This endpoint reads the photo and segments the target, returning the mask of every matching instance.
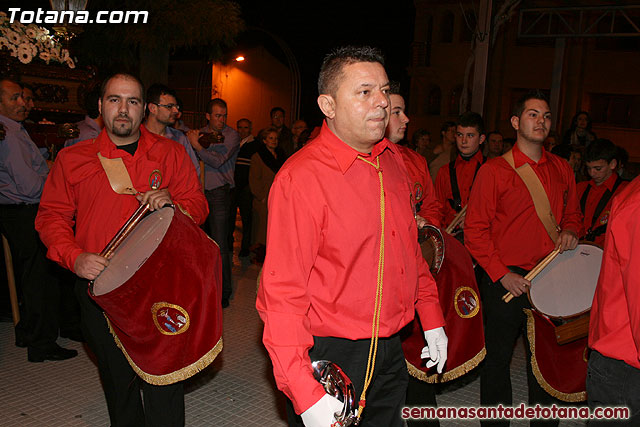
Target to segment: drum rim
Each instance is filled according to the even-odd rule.
[[[531,289],[527,289],[527,297],[530,303],[532,309],[533,309],[550,319],[557,320],[564,320],[573,319],[581,316],[585,314],[590,312],[593,304],[587,309],[578,313],[566,316],[556,316],[550,315],[542,311],[536,307],[531,297],[530,290]],[[593,242],[580,240],[578,244],[574,250],[578,248],[578,246],[583,245],[593,246],[603,250],[603,246]]]

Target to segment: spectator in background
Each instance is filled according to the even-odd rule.
[[[498,131],[493,131],[487,134],[486,140],[487,142],[485,150],[487,159],[498,157],[504,153],[504,144],[503,137]]]
[[[25,110],[23,122],[33,123],[33,121],[28,119],[30,113],[33,109],[35,105],[34,102],[34,92],[32,87],[28,84],[22,83],[22,95],[25,105]]]
[[[441,128],[441,138],[442,142],[433,149],[433,153],[434,159],[429,164],[429,168],[432,179],[435,182],[439,169],[444,165],[448,164],[455,157],[456,135],[456,123],[449,121],[443,124]]]
[[[263,131],[263,144],[258,147],[257,151],[251,158],[251,164],[249,174],[249,184],[253,199],[254,239],[256,247],[256,260],[263,263],[266,252],[267,212],[267,204],[269,192],[274,180],[276,174],[284,162],[286,157],[283,150],[278,145],[278,130],[275,128],[268,128]]]
[[[546,151],[552,152],[555,147],[559,145],[561,141],[559,140],[558,136],[555,131],[550,131],[548,136],[546,140],[545,139],[544,147]]]
[[[86,113],[84,120],[76,123],[79,133],[77,138],[66,140],[64,146],[67,147],[71,146],[81,141],[94,138],[98,136],[104,126],[103,120],[99,110],[98,103],[100,96],[99,87],[97,86],[85,95],[84,106]]]
[[[188,126],[187,127],[182,119],[183,111],[183,104],[180,98],[176,98],[179,109],[178,111],[176,120],[172,127],[181,131],[185,133],[191,130]]]
[[[433,153],[431,149],[431,133],[423,128],[416,130],[412,136],[410,147],[421,155],[426,158],[428,163],[434,159]]]
[[[570,128],[564,135],[562,143],[563,145],[583,150],[587,147],[596,139],[596,135],[592,131],[592,120],[588,112],[584,111],[580,111],[573,117]]]
[[[288,158],[294,151],[293,137],[291,131],[285,124],[285,112],[283,108],[279,107],[275,107],[270,111],[271,123],[271,127],[277,129],[279,145]]]
[[[242,223],[242,234],[241,249],[239,253],[239,257],[247,257],[251,254],[249,250],[252,242],[253,212],[253,196],[249,184],[249,178],[251,162],[252,157],[256,152],[261,143],[251,134],[252,130],[252,122],[248,119],[244,118],[237,121],[237,129],[241,139],[240,148],[236,163],[234,178],[236,184],[234,202],[232,210],[232,220],[235,226],[236,211],[239,208]]]
[[[292,129],[291,129],[294,151],[297,151],[299,148],[299,139],[302,132],[308,129],[307,123],[303,120],[296,120],[292,125]]]

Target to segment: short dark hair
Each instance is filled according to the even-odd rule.
[[[90,118],[95,119],[100,116],[100,114],[98,102],[100,98],[100,88],[97,86],[90,91],[85,94],[84,99],[84,104],[83,104],[87,114]]]
[[[389,94],[398,95],[402,95],[400,91],[401,91],[400,83],[396,81],[390,81],[389,86]]]
[[[325,56],[320,71],[318,81],[318,88],[319,94],[328,94],[335,96],[338,85],[338,81],[341,77],[343,68],[347,65],[362,62],[380,63],[384,67],[384,57],[382,53],[379,49],[367,46],[358,47],[354,46],[344,46],[335,49]]]
[[[118,72],[111,75],[104,80],[100,88],[100,99],[104,99],[104,97],[108,83],[113,79],[119,77],[123,77],[129,80],[133,80],[140,86],[141,101],[144,105],[145,101],[145,93],[144,86],[141,80],[137,77],[132,74],[124,72]]]
[[[611,141],[607,139],[599,138],[594,141],[587,147],[585,151],[584,158],[585,163],[587,162],[591,162],[600,160],[604,160],[609,163],[613,160],[618,158],[619,154],[619,150],[617,146]]]
[[[227,103],[221,98],[214,98],[209,101],[207,105],[206,112],[210,114],[212,113],[212,110],[214,106],[218,106],[227,109]]]
[[[415,148],[417,145],[417,143],[420,138],[426,135],[430,136],[431,134],[428,130],[421,128],[420,128],[413,133],[411,141],[412,144]]]
[[[160,102],[160,97],[163,95],[169,95],[175,97],[177,103],[177,97],[176,92],[167,86],[159,83],[154,83],[147,89],[146,98],[148,103],[154,103],[156,104]]]
[[[488,141],[491,135],[495,135],[493,134],[500,135],[504,139],[503,135],[499,132],[494,130],[486,134],[486,140]]]
[[[23,86],[18,77],[14,75],[8,74],[0,74],[0,83],[1,83],[5,81],[15,84],[21,87]]]
[[[460,115],[457,122],[457,126],[468,127],[473,127],[477,130],[480,135],[484,134],[484,122],[481,115],[475,112],[470,111]]]
[[[285,114],[285,110],[283,108],[279,107],[275,107],[270,110],[270,117],[274,117],[272,116],[277,112],[281,112],[284,116]]]
[[[241,123],[239,122],[248,122],[250,127],[252,127],[252,121],[247,118],[242,118],[238,120],[237,120],[236,124],[237,126]]]
[[[440,132],[442,133],[447,131],[449,128],[454,127],[454,128],[456,127],[456,123],[451,121],[447,121],[442,124]]]
[[[34,87],[30,84],[26,83],[22,83],[19,85],[23,88],[21,89],[27,89],[31,90],[31,92],[35,94],[35,92]]]
[[[512,115],[516,117],[520,117],[524,111],[525,104],[528,100],[535,99],[545,101],[549,106],[549,99],[545,93],[538,89],[534,89],[527,92],[522,96],[518,100],[515,105]]]

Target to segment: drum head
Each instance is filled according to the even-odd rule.
[[[165,207],[151,213],[141,221],[124,241],[115,251],[106,269],[95,279],[93,287],[93,295],[98,296],[103,295],[117,288],[129,280],[154,252],[162,241],[170,225],[174,215],[174,207]]]
[[[534,308],[552,318],[561,318],[570,317],[587,312],[591,307],[599,275],[602,260],[603,250],[597,246],[583,243],[578,245],[576,249],[559,254],[532,282],[529,297]]]

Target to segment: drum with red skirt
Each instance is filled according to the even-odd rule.
[[[222,349],[221,263],[219,247],[189,217],[173,207],[165,207],[146,215],[127,235],[111,256],[109,265],[92,283],[89,294],[104,311],[111,331],[117,344],[136,373],[147,382],[158,385],[171,384],[188,378],[208,366]]]
[[[480,298],[472,259],[466,248],[454,237],[446,233],[442,233],[434,226],[427,226],[419,231],[419,239],[422,251],[437,284],[440,302],[446,324],[445,329],[449,340],[448,349],[448,358],[442,374],[437,374],[436,367],[426,369],[426,362],[420,358],[422,348],[426,345],[422,328],[417,318],[402,331],[402,345],[409,372],[413,376],[428,383],[446,382],[462,376],[477,366],[485,358],[484,334]]]
[[[588,357],[587,340],[589,321],[589,313],[594,296],[601,265],[603,251],[599,246],[589,243],[580,243],[575,250],[566,251],[559,255],[539,274],[533,279],[529,293],[532,310],[525,310],[527,314],[527,331],[531,353],[533,373],[539,383],[549,394],[563,401],[574,402],[586,400],[586,377]]]

